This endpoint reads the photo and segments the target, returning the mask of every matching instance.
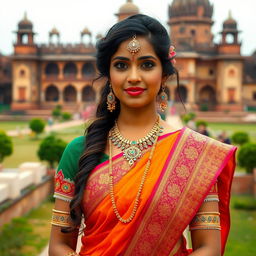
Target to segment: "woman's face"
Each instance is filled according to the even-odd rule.
[[[132,39],[130,39],[121,43],[116,53],[112,56],[110,66],[110,82],[115,95],[120,101],[121,107],[124,106],[131,108],[137,108],[155,105],[157,95],[163,82],[163,72],[161,63],[152,46],[144,37],[137,37],[136,39],[139,43],[141,48],[137,53],[133,54],[126,48]]]

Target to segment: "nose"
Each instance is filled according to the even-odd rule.
[[[141,79],[139,71],[136,66],[133,66],[133,68],[132,66],[128,75],[127,81],[132,84],[135,84],[141,82]]]

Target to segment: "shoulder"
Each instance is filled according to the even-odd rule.
[[[66,148],[66,150],[74,152],[79,152],[84,150],[86,138],[85,136],[80,136],[78,137],[77,137],[70,142],[68,144]]]
[[[187,127],[182,128],[183,132],[187,138],[192,138],[194,141],[194,143],[202,143],[206,145],[211,145],[213,149],[222,149],[226,151],[232,151],[236,149],[236,147],[232,145],[221,142],[215,139],[208,136],[203,135]]]

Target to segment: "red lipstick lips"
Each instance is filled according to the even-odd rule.
[[[130,87],[124,90],[128,93],[126,94],[128,94],[132,96],[137,96],[141,94],[146,90],[140,87]]]

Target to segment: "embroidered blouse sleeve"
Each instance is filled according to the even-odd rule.
[[[68,144],[63,153],[56,172],[55,177],[55,183],[54,198],[56,198],[69,202],[72,200],[74,193],[75,188],[74,183],[74,178],[78,170],[78,164],[80,157],[82,154],[84,150],[85,141],[85,137],[81,135],[81,137],[76,138]]]

